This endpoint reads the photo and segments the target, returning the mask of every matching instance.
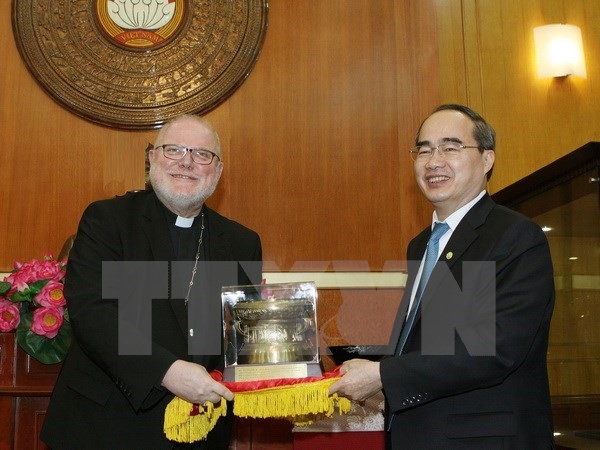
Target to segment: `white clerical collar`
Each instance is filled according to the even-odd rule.
[[[177,227],[184,228],[188,228],[192,227],[195,217],[188,218],[179,216],[177,216],[175,224]]]

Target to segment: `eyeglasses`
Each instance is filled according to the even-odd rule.
[[[215,157],[220,160],[220,157],[212,151],[202,148],[190,148],[183,146],[172,144],[164,144],[153,148],[158,149],[162,149],[164,157],[173,160],[179,160],[185,157],[185,156],[188,151],[191,155],[193,162],[203,165],[210,165]]]
[[[441,158],[450,159],[457,157],[461,154],[462,150],[470,148],[481,148],[478,146],[467,146],[453,142],[446,142],[434,147],[427,145],[422,145],[416,146],[409,150],[411,157],[414,161],[425,161],[432,157],[436,149]]]

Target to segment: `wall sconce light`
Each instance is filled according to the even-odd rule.
[[[581,32],[580,28],[574,25],[558,24],[552,24],[534,28],[534,37],[537,61],[538,75],[539,78],[555,77],[562,77],[570,75],[576,75],[586,78],[586,71]]]

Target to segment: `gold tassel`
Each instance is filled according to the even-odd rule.
[[[286,419],[298,426],[304,426],[326,417],[330,417],[337,409],[340,414],[348,413],[351,408],[351,401],[336,394],[329,395],[328,389],[338,378],[331,378],[313,382],[296,384],[251,391],[234,392],[234,414],[239,417],[262,418],[277,418]],[[164,431],[168,439],[178,442],[190,443],[204,439],[213,428],[220,417],[226,415],[227,407],[224,400],[216,407],[210,402],[196,415],[191,415],[193,404],[176,397],[167,406],[165,413]]]
[[[227,412],[227,403],[223,399],[216,408],[213,403],[207,402],[204,407],[198,405],[199,413],[195,415],[191,415],[194,405],[180,398],[176,397],[167,405],[165,412],[164,427],[164,432],[167,438],[176,442],[183,443],[190,443],[205,439],[208,434],[214,427],[221,416],[225,416]]]
[[[289,420],[298,426],[307,425],[326,417],[330,417],[334,412],[337,406],[339,413],[346,413],[350,411],[351,403],[349,399],[336,395],[329,396],[328,388],[337,379],[325,379],[316,382],[304,383],[252,391],[236,392],[234,402],[234,414],[239,417],[264,418],[281,418]]]

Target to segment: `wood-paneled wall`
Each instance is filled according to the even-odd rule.
[[[498,131],[497,164],[489,187],[493,193],[587,142],[600,139],[600,1],[591,0],[270,0],[269,25],[262,53],[246,82],[226,101],[208,114],[222,136],[225,170],[221,184],[209,203],[221,212],[257,230],[262,238],[267,269],[324,270],[330,260],[361,261],[375,271],[387,267],[387,261],[403,259],[408,240],[429,221],[431,211],[415,189],[408,151],[419,123],[438,103],[461,102],[481,112]],[[3,66],[0,72],[0,272],[11,270],[13,261],[41,257],[46,250],[57,254],[65,239],[75,231],[82,210],[92,201],[144,187],[144,149],[155,133],[151,131],[125,131],[97,125],[74,115],[53,101],[30,75],[20,57],[12,36],[10,1],[0,1],[0,37]],[[536,79],[533,27],[557,21],[581,26],[586,56],[588,78]]]
[[[421,118],[439,102],[436,36],[433,1],[355,0],[271,0],[266,40],[259,60],[245,83],[226,101],[208,115],[222,135],[225,170],[219,190],[209,203],[221,212],[257,230],[263,239],[264,255],[270,268],[289,269],[299,261],[361,260],[380,270],[388,260],[403,259],[407,242],[429,219],[431,213],[414,186],[408,149]],[[144,187],[144,149],[155,133],[115,130],[85,121],[56,104],[29,74],[14,44],[10,22],[10,2],[0,2],[0,37],[5,44],[3,51],[4,68],[0,73],[1,192],[0,197],[0,269],[9,270],[13,261],[39,257],[47,250],[57,253],[65,239],[75,231],[80,214],[89,202]],[[303,268],[322,268],[322,263],[310,263]]]
[[[496,129],[498,139],[496,165],[489,189],[494,193],[590,141],[600,141],[600,28],[600,2],[596,0],[478,0],[446,1],[436,0],[440,59],[441,101],[466,103],[480,112]],[[587,79],[576,77],[537,79],[533,28],[550,23],[566,23],[579,26],[582,32],[587,71]]]
[[[439,102],[463,102],[482,112],[498,131],[497,165],[489,189],[494,192],[590,140],[600,140],[600,104],[597,100],[600,71],[600,3],[595,0],[494,1],[388,0],[271,0],[268,31],[262,54],[246,82],[228,100],[207,115],[222,134],[226,167],[222,182],[210,205],[257,230],[263,238],[268,269],[299,268],[299,261],[363,260],[373,269],[382,269],[388,260],[402,259],[408,239],[428,220],[430,211],[413,185],[411,164],[405,153],[422,118]],[[80,214],[89,202],[144,187],[143,150],[155,133],[151,131],[125,131],[96,125],[76,116],[54,102],[29,74],[17,51],[10,22],[10,2],[0,2],[0,34],[4,64],[0,76],[0,186],[0,270],[10,270],[13,261],[39,257],[47,250],[57,253],[65,239],[75,231]],[[589,78],[536,79],[532,27],[551,22],[569,22],[582,27]],[[324,265],[311,262],[303,268],[320,269]]]

